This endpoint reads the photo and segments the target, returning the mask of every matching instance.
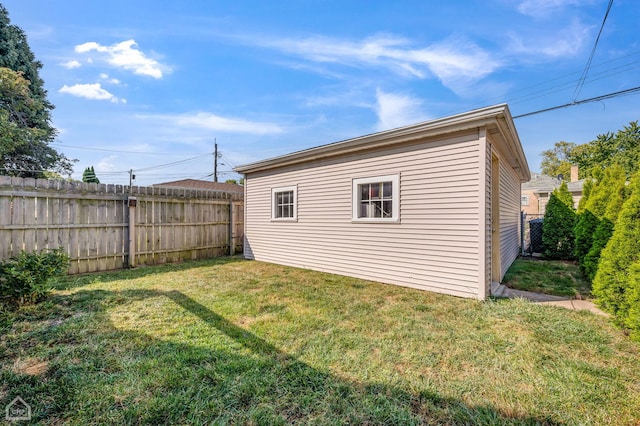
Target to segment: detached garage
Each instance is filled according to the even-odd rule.
[[[238,167],[235,171],[245,174],[245,238],[244,253],[246,258],[344,275],[464,297],[483,299],[490,295],[492,281],[499,282],[519,252],[520,184],[530,179],[530,171],[508,107],[504,104],[317,147]]]

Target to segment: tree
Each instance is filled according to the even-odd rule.
[[[574,230],[575,242],[574,251],[575,257],[578,261],[582,271],[586,274],[584,263],[585,258],[593,246],[594,233],[601,221],[589,210],[585,210],[578,214]]]
[[[0,4],[0,67],[2,71],[0,86],[0,118],[3,132],[0,147],[0,173],[26,177],[42,177],[45,170],[71,173],[72,161],[48,145],[55,140],[57,133],[51,124],[50,113],[54,106],[47,100],[47,94],[39,74],[42,64],[36,60],[27,42],[26,36],[20,28],[11,24],[6,9]]]
[[[563,182],[560,187],[556,188],[551,195],[548,203],[546,207],[543,223],[542,248],[544,256],[550,259],[572,259],[574,255],[574,228],[576,217],[573,207],[573,202],[571,194],[568,190],[566,182]]]
[[[578,165],[581,171],[588,175],[593,175],[595,169],[606,169],[612,165],[617,164],[621,166],[625,172],[627,179],[640,169],[640,127],[636,121],[626,126],[614,133],[609,132],[605,134],[599,135],[593,141],[574,147],[569,154],[569,160]]]
[[[238,182],[234,179],[228,179],[224,182],[227,183],[234,184],[238,184]]]
[[[598,268],[601,252],[607,244],[612,235],[615,223],[624,202],[628,195],[625,172],[622,166],[615,164],[603,171],[595,174],[601,178],[590,190],[588,198],[584,205],[584,210],[581,215],[586,217],[586,212],[592,213],[598,221],[592,230],[593,222],[588,225],[583,223],[581,228],[576,227],[576,245],[580,239],[580,248],[575,251],[581,267],[586,275],[592,280],[594,279]],[[591,246],[585,254],[583,250],[590,238]]]
[[[543,174],[556,177],[562,175],[564,180],[570,179],[571,164],[571,154],[576,145],[575,143],[560,141],[554,144],[554,148],[542,152],[543,159],[541,163],[541,170]]]
[[[640,341],[640,261],[636,261],[629,269],[629,287],[627,291],[627,297],[629,308],[629,314],[625,324],[631,331],[631,336],[635,341]]]
[[[632,307],[632,303],[637,296],[637,270],[631,266],[640,262],[640,173],[636,173],[630,185],[631,195],[624,203],[614,229],[613,235],[606,246],[602,251],[599,267],[593,283],[593,294],[597,299],[597,303],[606,311],[612,314],[619,324],[634,327],[638,325],[639,320],[635,315],[639,314],[637,305]]]
[[[95,183],[99,184],[100,182],[95,173],[93,166],[89,167],[86,167],[83,173],[82,181],[88,183]]]

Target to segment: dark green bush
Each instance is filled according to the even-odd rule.
[[[633,323],[630,303],[633,297],[631,289],[631,281],[629,271],[632,265],[640,261],[640,172],[634,178],[629,186],[631,193],[630,197],[625,201],[623,205],[614,228],[613,234],[606,246],[602,251],[598,268],[593,284],[593,295],[597,298],[597,302],[603,309],[612,314],[619,324],[628,326]]]
[[[22,251],[19,255],[0,262],[0,302],[9,306],[15,306],[28,303],[35,303],[44,299],[51,292],[50,285],[54,277],[63,275],[68,271],[69,263],[69,256],[60,248],[55,250],[27,252]]]
[[[574,255],[574,228],[576,217],[575,211],[570,206],[566,204],[567,200],[563,192],[563,188],[567,192],[565,182],[561,187],[553,192],[546,207],[543,224],[542,243],[543,255],[549,259],[572,259]]]
[[[588,278],[593,281],[597,271],[601,253],[613,233],[613,229],[624,202],[628,196],[628,191],[626,185],[626,176],[624,170],[620,165],[615,164],[604,170],[600,170],[598,182],[589,185],[587,196],[580,201],[580,217],[575,229],[576,245],[575,253],[581,268]],[[596,226],[593,225],[594,218],[585,216],[586,212],[590,212],[598,222]],[[591,247],[586,246],[591,240]]]
[[[607,244],[613,233],[614,227],[614,223],[610,220],[604,217],[598,224],[593,234],[591,247],[581,262],[581,266],[589,280],[593,281],[597,272],[598,267],[601,254],[602,251]]]
[[[584,263],[585,257],[592,248],[594,233],[600,222],[600,220],[589,210],[583,210],[578,216],[574,230],[575,240],[574,254],[579,263],[581,269],[584,274],[585,271],[585,267]]]

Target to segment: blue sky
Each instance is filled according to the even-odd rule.
[[[107,2],[68,0],[0,0],[9,11],[11,21],[26,31],[31,48],[44,66],[40,74],[54,106],[53,120],[60,133],[55,148],[78,160],[73,177],[80,179],[84,168],[92,165],[103,183],[128,184],[131,168],[136,175],[135,184],[144,185],[186,178],[212,179],[214,138],[222,153],[219,180],[238,177],[229,170],[235,165],[507,101],[514,115],[640,86],[640,1],[614,0],[584,86],[576,93],[577,82],[587,62],[609,0],[359,1],[304,0],[258,1],[187,1],[111,0]],[[560,140],[583,143],[640,118],[640,94],[634,94],[514,120],[532,171],[539,171],[540,153]]]

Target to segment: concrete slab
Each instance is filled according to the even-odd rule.
[[[491,291],[495,297],[515,298],[519,298],[546,305],[563,307],[564,308],[574,310],[587,310],[595,314],[603,316],[610,316],[595,306],[593,302],[586,300],[571,299],[566,297],[537,293],[512,289],[500,284],[501,285],[492,288],[495,292]]]
[[[567,300],[563,301],[553,301],[541,302],[541,304],[553,306],[558,306],[563,307],[568,309],[579,310],[587,310],[595,314],[603,316],[609,316],[608,314],[602,311],[598,308],[591,302],[586,300]]]

